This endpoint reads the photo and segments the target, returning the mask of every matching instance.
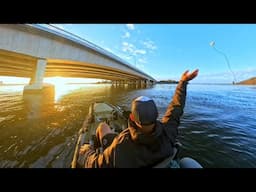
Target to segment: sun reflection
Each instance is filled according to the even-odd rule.
[[[52,84],[57,87],[61,87],[68,83],[69,82],[65,79],[67,78],[59,77],[52,77],[50,78],[45,78],[44,81],[45,83],[49,83]]]
[[[69,82],[67,78],[59,77],[49,77],[51,78],[46,78],[44,79],[44,83],[48,83],[54,85],[55,93],[54,99],[56,103],[59,99],[60,99],[62,95],[63,95],[69,91],[68,86],[67,86]]]
[[[62,96],[68,93],[73,90],[78,89],[81,87],[85,86],[85,83],[87,87],[89,83],[94,83],[100,81],[100,79],[96,79],[78,78],[73,78],[55,77],[44,78],[44,83],[48,83],[54,85],[55,89],[55,102],[57,102],[60,100]]]

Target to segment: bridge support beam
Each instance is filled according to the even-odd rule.
[[[54,90],[54,86],[52,85],[43,85],[43,80],[46,67],[47,63],[48,62],[44,59],[38,59],[35,69],[34,74],[30,80],[29,85],[26,85],[24,88],[23,94],[28,93],[40,93],[44,90],[43,89],[53,88]]]

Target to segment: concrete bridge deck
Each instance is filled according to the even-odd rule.
[[[31,78],[30,85],[26,86],[25,89],[42,89],[44,77],[51,77],[55,76],[70,77],[98,78],[116,81],[132,81],[138,83],[142,82],[145,83],[149,82],[153,83],[156,81],[153,77],[134,67],[125,61],[111,53],[73,34],[57,31],[40,25],[20,24],[0,24],[0,76],[4,76],[27,77]]]

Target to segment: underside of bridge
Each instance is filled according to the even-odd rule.
[[[113,68],[104,66],[94,63],[79,62],[75,61],[67,60],[60,60],[52,58],[43,59],[4,50],[0,50],[0,76],[7,76],[24,77],[31,78],[30,83],[25,89],[42,89],[44,77],[53,77],[58,76],[63,77],[86,78],[93,78],[111,80],[115,82],[121,81],[138,82],[146,82],[147,80],[142,78],[139,76],[123,71]],[[36,83],[36,86],[30,86]]]

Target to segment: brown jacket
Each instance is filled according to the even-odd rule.
[[[174,143],[178,134],[178,128],[185,104],[187,83],[186,81],[180,81],[177,87],[174,95],[172,100],[169,105],[163,118],[162,117],[162,122],[157,121],[154,132],[150,135],[146,135],[140,132],[137,128],[135,124],[129,119],[129,127],[116,136],[111,145],[104,150],[102,154],[97,154],[94,150],[90,150],[86,152],[85,165],[86,168],[103,168],[107,167],[126,168],[150,167],[156,164],[161,161],[165,158],[173,154],[173,149]]]

